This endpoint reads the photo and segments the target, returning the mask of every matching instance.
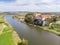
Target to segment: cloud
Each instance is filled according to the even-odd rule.
[[[55,0],[38,0],[40,1],[34,0],[15,0],[17,1],[7,3],[5,2],[0,2],[0,12],[9,11],[34,11],[47,12],[59,12],[60,10],[60,4],[57,5],[57,4],[59,2],[60,2],[59,0],[58,2],[57,1]],[[57,2],[56,4],[55,2]]]
[[[42,0],[42,2],[47,3],[51,3],[55,0]]]

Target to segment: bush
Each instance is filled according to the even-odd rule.
[[[54,26],[49,26],[49,29],[54,29]]]
[[[22,42],[18,43],[18,45],[28,45],[28,41],[24,39],[23,38]]]

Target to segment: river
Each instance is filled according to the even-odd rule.
[[[17,31],[18,35],[22,38],[24,38],[28,40],[28,45],[60,45],[60,37],[52,33],[46,31],[35,29],[37,28],[31,27],[21,22],[15,18],[13,19],[11,15],[10,16],[6,16],[5,19],[5,20],[11,24],[13,28]]]

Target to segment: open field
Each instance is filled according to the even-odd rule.
[[[4,20],[4,16],[2,14],[0,17],[0,45],[17,45],[19,43],[16,43],[16,41],[17,39],[20,43],[21,41],[21,40],[18,36],[19,35],[15,35],[18,37],[17,38],[13,37],[14,35],[13,36],[14,32],[13,34],[14,30],[11,25]],[[16,34],[17,34],[17,33],[16,32]]]

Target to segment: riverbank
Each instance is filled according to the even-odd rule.
[[[27,40],[24,38],[20,38],[20,37],[14,28],[13,28],[12,27],[8,22],[6,19],[5,21],[10,25],[8,26],[12,28],[10,29],[13,29],[13,39],[14,37],[15,44],[20,45],[28,45],[28,40]],[[12,18],[13,18],[13,17],[12,16]]]
[[[26,15],[13,15],[12,18],[16,18],[20,21],[24,23],[26,22],[24,22],[25,16]]]
[[[60,32],[56,30],[52,29],[51,28],[50,30],[48,26],[36,26],[39,28],[43,30],[51,32],[57,35],[60,35]]]
[[[26,22],[27,25],[32,26],[39,29],[50,32],[60,36],[60,32],[56,30],[52,29],[49,29],[50,26],[39,26],[27,23]]]
[[[17,38],[14,37],[14,35],[13,35],[14,33],[12,33],[17,31],[14,31],[14,29],[12,27],[6,20],[4,20],[4,16],[3,15],[0,16],[0,45],[18,45],[18,43],[15,41],[15,39],[18,40],[18,42],[21,42],[21,40],[18,35],[16,35]],[[18,34],[16,33],[16,34]]]
[[[22,41],[20,37],[19,37],[17,32],[13,29],[11,25],[6,21],[6,23],[8,26],[8,28],[10,28],[9,31],[11,30],[12,32],[12,36],[11,36],[15,44],[15,45],[19,45],[17,44],[22,42]],[[8,29],[4,29],[7,31]]]
[[[25,44],[26,45],[26,40],[24,43],[23,39],[20,38],[14,28],[12,28],[12,26],[5,20],[3,15],[0,15],[0,45],[19,45],[20,43],[20,45]],[[22,43],[23,44],[21,44],[21,43]]]

